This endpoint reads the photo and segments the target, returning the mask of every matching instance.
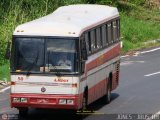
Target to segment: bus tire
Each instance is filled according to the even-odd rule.
[[[106,95],[104,96],[104,100],[105,104],[109,104],[111,101],[111,78],[109,77],[106,91]]]
[[[26,117],[28,113],[28,108],[18,108],[19,112],[19,116],[22,117]]]
[[[83,96],[82,105],[82,111],[85,111],[87,108],[88,103],[87,102],[87,91],[85,91]]]

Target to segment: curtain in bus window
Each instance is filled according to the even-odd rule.
[[[107,32],[106,25],[103,25],[101,29],[102,29],[102,36],[103,46],[106,46],[108,43],[107,36]]]
[[[86,32],[88,33],[85,33],[85,38],[86,44],[87,54],[90,54],[91,52],[91,45],[90,32]]]
[[[96,35],[95,30],[92,30],[90,34],[91,35],[90,39],[91,37],[91,50],[93,53],[96,49]]]
[[[96,34],[97,46],[98,50],[100,48],[102,48],[102,32],[100,27],[96,29]]]
[[[113,40],[114,42],[117,41],[117,32],[118,34],[117,29],[117,25],[116,21],[113,21],[112,25],[113,23],[113,30],[112,28],[113,32]]]
[[[108,32],[107,36],[108,34],[108,40],[110,45],[112,42],[112,36],[111,23],[108,23],[107,28],[107,34]]]
[[[117,21],[116,19],[117,27],[117,40],[119,40],[120,34],[120,25],[119,21],[120,23],[119,18]]]

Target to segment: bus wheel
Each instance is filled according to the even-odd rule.
[[[19,110],[19,116],[22,117],[26,117],[28,112],[28,108],[18,108]]]
[[[86,92],[83,96],[82,105],[82,112],[86,110],[87,108],[87,99]]]
[[[107,87],[106,93],[107,92],[105,96],[104,95],[104,100],[105,104],[109,104],[111,101],[111,82],[109,77]]]

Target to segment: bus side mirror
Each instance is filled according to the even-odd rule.
[[[10,42],[8,40],[8,42],[5,55],[5,59],[8,59],[9,61],[10,57]]]

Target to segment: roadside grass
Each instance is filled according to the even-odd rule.
[[[5,80],[10,81],[10,74],[9,63],[1,66],[0,67],[0,80],[4,80],[5,82]]]
[[[153,46],[159,46],[159,43],[146,44],[142,44],[145,42],[157,39],[160,39],[160,12],[158,8],[149,8],[148,10],[148,6],[143,6],[132,4],[131,4],[129,8],[131,9],[127,10],[122,10],[120,14],[121,16],[121,35],[123,43],[123,45],[122,52],[125,53],[129,51],[131,51],[148,47]],[[128,5],[124,2],[125,4],[122,5],[126,6]]]
[[[123,43],[124,47],[123,45],[122,51],[125,52],[127,52],[131,50],[133,50],[135,49],[144,47],[144,44],[143,47],[141,43],[148,41],[153,40],[160,38],[160,24],[154,22],[149,20],[149,21],[144,20],[136,18],[132,16],[128,16],[122,13],[121,16],[121,35]]]

